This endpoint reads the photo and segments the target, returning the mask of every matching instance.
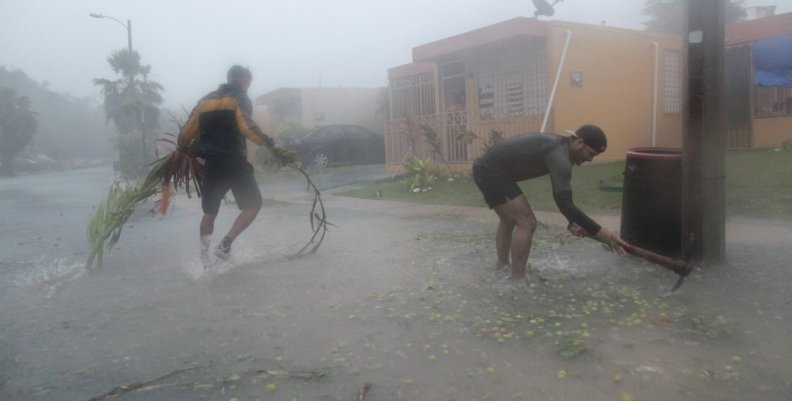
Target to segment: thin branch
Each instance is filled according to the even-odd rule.
[[[301,168],[297,165],[292,163],[288,165],[301,173],[307,181],[309,189],[314,191],[314,197],[311,209],[309,213],[309,219],[313,234],[307,243],[296,253],[292,257],[302,256],[308,254],[316,252],[322,243],[328,230],[328,225],[332,225],[327,220],[326,211],[321,196],[321,192],[311,179],[309,175]],[[317,206],[319,206],[319,212],[317,212]]]
[[[369,382],[365,382],[360,389],[357,394],[356,401],[365,401],[366,396],[371,387],[371,385]]]
[[[116,397],[132,391],[136,391],[156,388],[165,386],[165,384],[159,383],[169,378],[191,370],[197,369],[199,367],[193,367],[191,368],[181,369],[175,370],[165,375],[150,381],[129,384],[118,386],[108,392],[96,397],[90,399],[89,401],[100,401]]]

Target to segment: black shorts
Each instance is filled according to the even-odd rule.
[[[500,167],[487,164],[476,161],[473,166],[473,175],[474,181],[483,195],[485,201],[491,210],[523,194],[516,182],[505,170]]]
[[[204,193],[202,200],[202,208],[204,213],[214,215],[218,213],[220,204],[228,190],[231,190],[240,210],[247,209],[260,209],[262,201],[261,194],[254,176],[252,165],[245,160],[243,155],[237,157],[207,158],[205,164],[205,174],[203,184]]]

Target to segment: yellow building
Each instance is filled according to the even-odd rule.
[[[728,147],[733,148],[771,148],[792,146],[792,12],[755,20],[736,23],[727,26],[725,31],[726,53],[726,116]]]
[[[609,149],[597,160],[617,160],[623,158],[628,148],[639,146],[680,147],[682,138],[683,72],[682,41],[677,36],[601,26],[521,17],[413,48],[412,63],[389,69],[390,120],[385,123],[386,159],[389,169],[397,169],[408,154],[445,160],[451,167],[466,168],[494,139],[539,131],[562,133],[586,123],[600,125],[609,137]],[[425,141],[426,132],[436,133],[436,141]]]

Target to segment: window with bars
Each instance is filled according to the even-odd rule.
[[[462,61],[453,61],[442,64],[440,67],[442,87],[442,107],[444,112],[466,111],[467,107],[467,99],[466,76],[465,63]]]
[[[778,87],[769,87],[757,86],[755,90],[754,115],[758,117],[785,116],[792,115],[792,88]]]
[[[435,102],[435,89],[434,74],[430,72],[397,79],[390,81],[391,108],[392,112],[391,115],[394,119],[417,116],[430,115],[436,113]]]
[[[478,101],[481,120],[487,120],[540,115],[544,113],[547,101],[546,43],[540,39],[534,39],[527,42],[491,51],[479,58],[476,65],[478,80]]]
[[[681,113],[682,109],[682,66],[681,53],[677,51],[665,50],[664,55],[664,109],[665,113]]]

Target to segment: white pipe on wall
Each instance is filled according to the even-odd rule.
[[[565,42],[554,83],[545,113],[543,121],[540,132],[544,132],[546,127],[550,111],[553,104],[554,98],[557,88],[567,52],[570,41],[572,34],[571,30],[567,30]]]
[[[651,147],[656,147],[657,110],[658,85],[659,65],[659,45],[657,42],[653,42],[654,52],[654,70],[652,100],[652,117],[651,140]]]

